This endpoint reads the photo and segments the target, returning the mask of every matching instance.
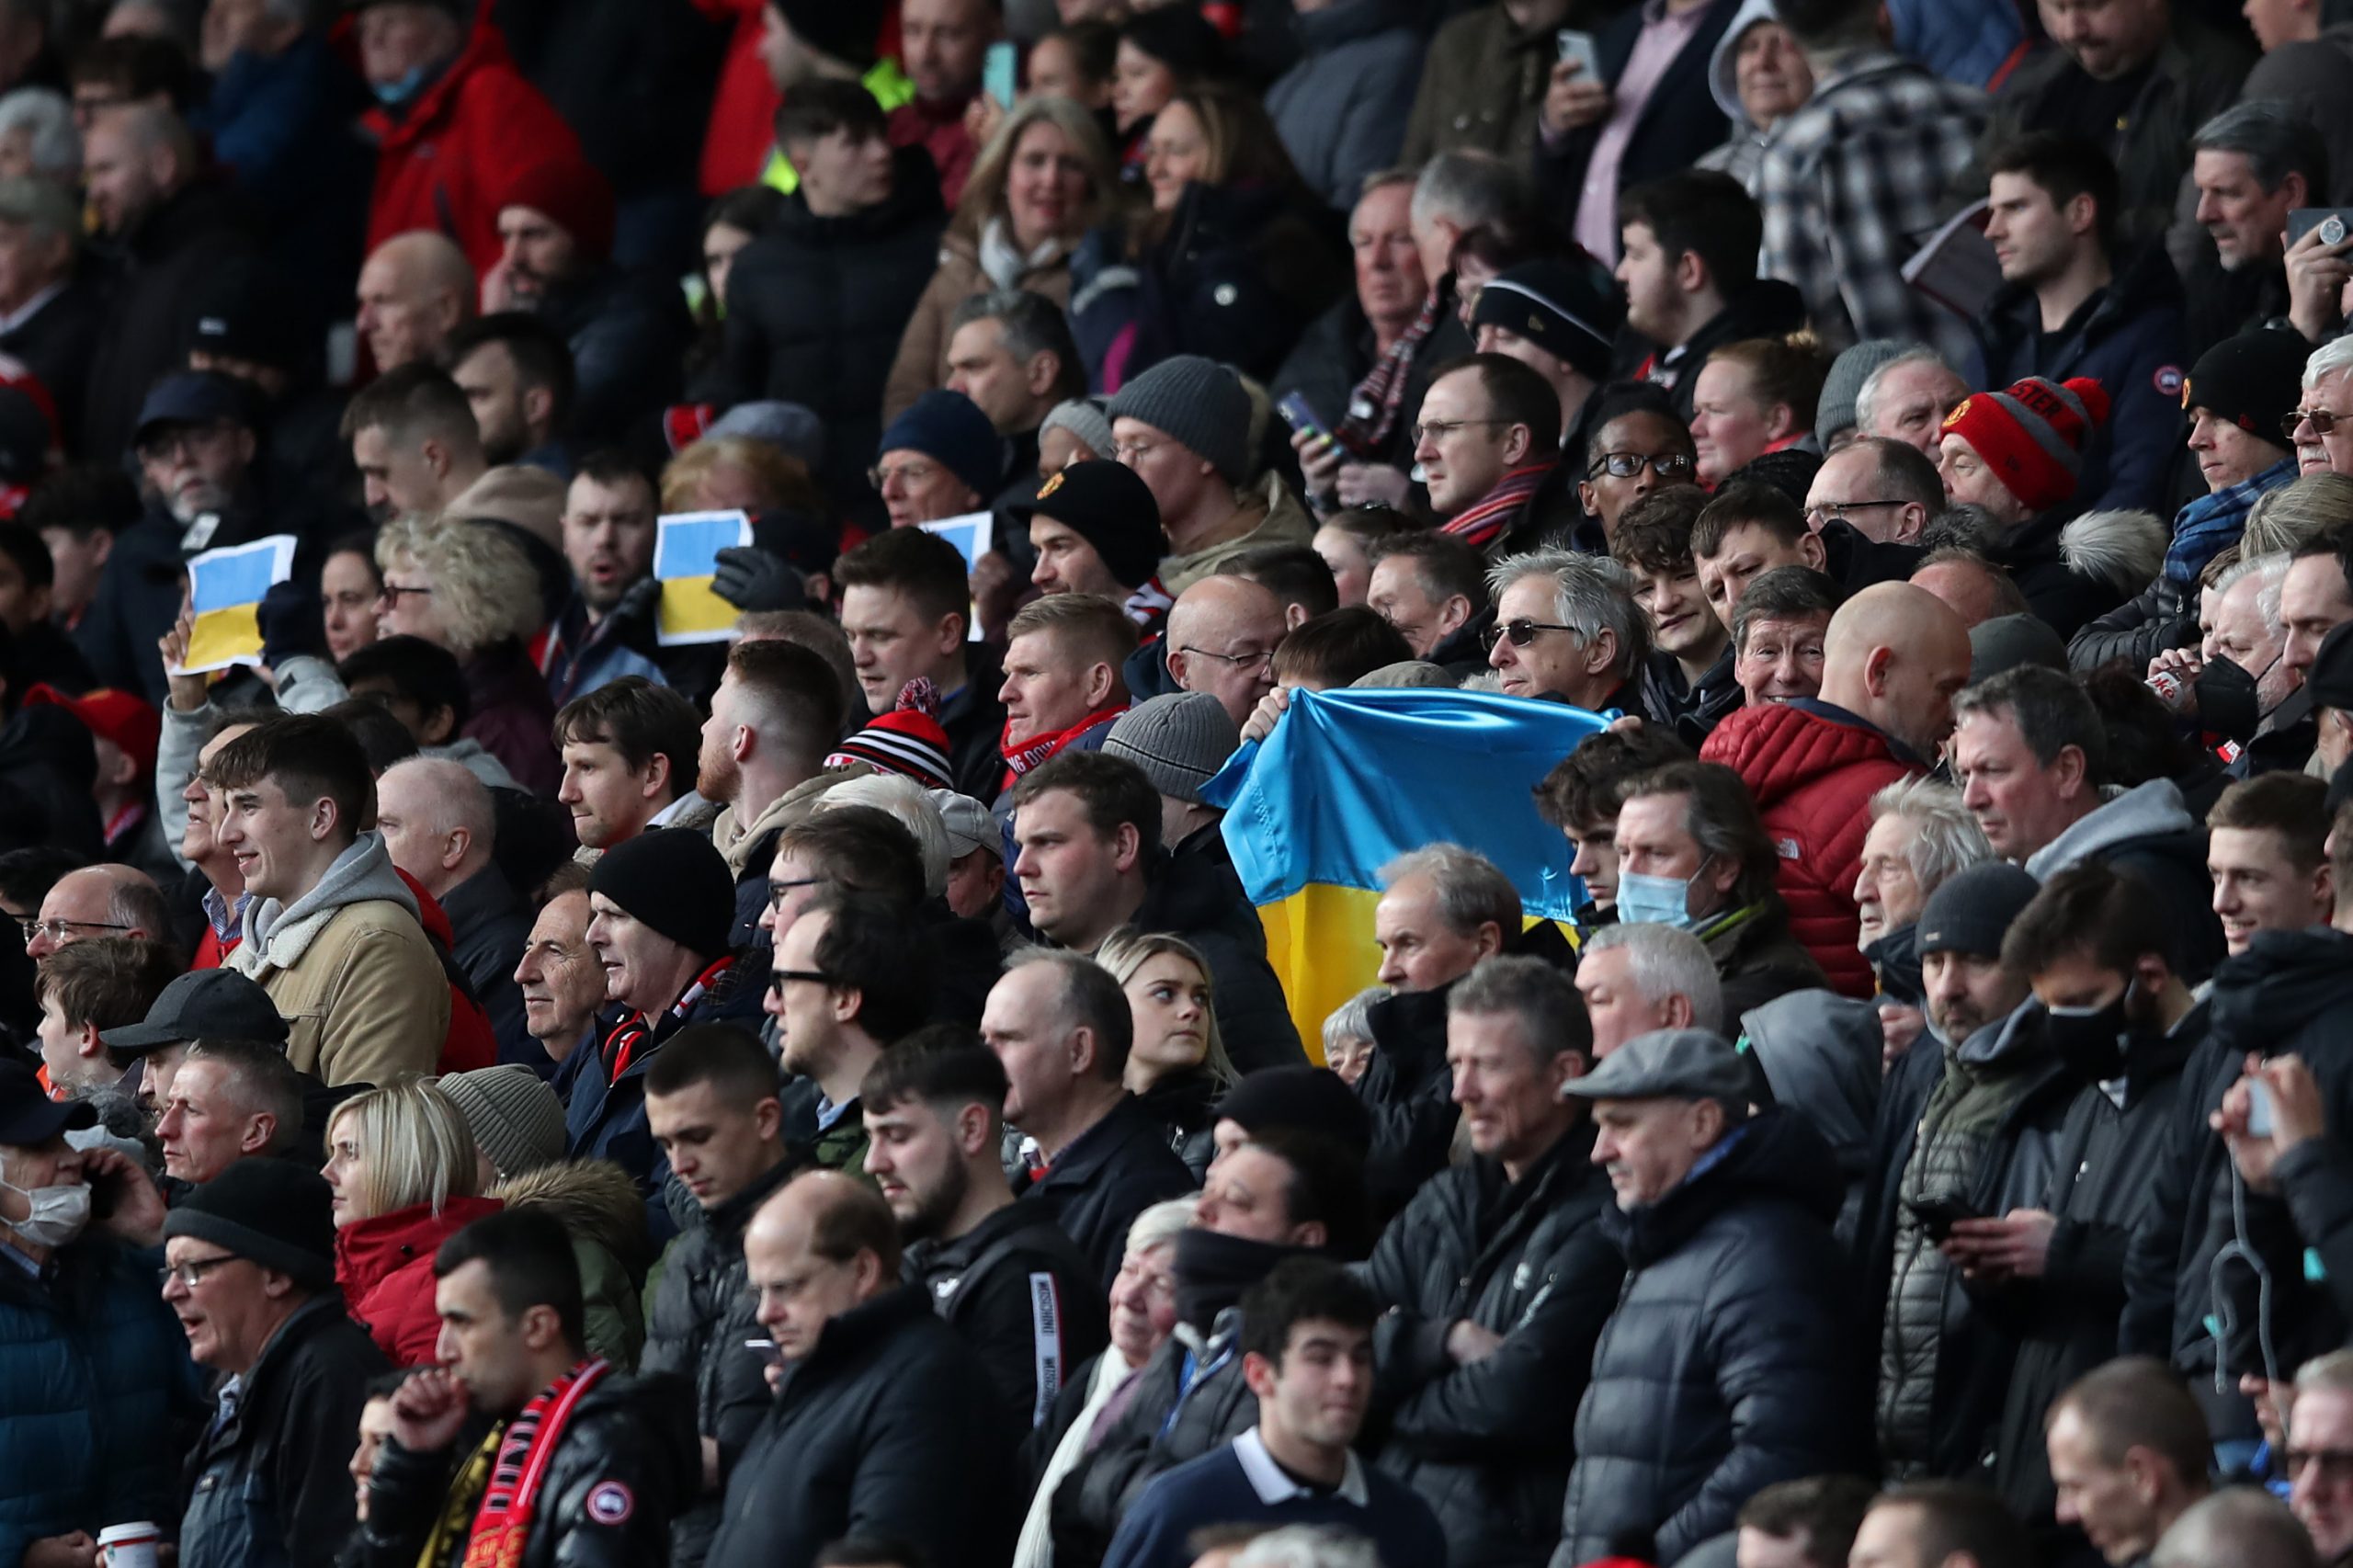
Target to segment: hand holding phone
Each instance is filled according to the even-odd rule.
[[[1011,108],[1017,95],[1018,46],[1008,40],[1001,40],[989,45],[984,59],[983,90],[1002,107]]]
[[[1302,393],[1295,391],[1285,395],[1277,404],[1277,411],[1294,432],[1329,439],[1329,433]]]

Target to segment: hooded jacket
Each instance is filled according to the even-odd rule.
[[[304,1303],[278,1328],[245,1375],[233,1415],[212,1426],[188,1457],[178,1539],[180,1561],[189,1568],[332,1568],[354,1523],[354,1494],[345,1449],[357,1427],[368,1383],[390,1366],[367,1332],[347,1316],[339,1292],[330,1288]]]
[[[1859,916],[1853,892],[1870,821],[1868,802],[1881,788],[1927,770],[1885,733],[1854,713],[1816,699],[1746,707],[1726,715],[1700,749],[1701,759],[1731,766],[1748,788],[1777,850],[1776,886],[1789,913],[1790,929],[1840,994],[1859,999],[1873,994],[1873,974],[1857,947]]]
[[[2152,514],[2139,511],[2110,511],[2076,514],[2070,506],[2032,518],[1986,553],[2009,573],[2033,612],[2068,640],[2086,625],[2138,595],[2159,575],[2170,535],[2165,524]]]
[[[1773,0],[1744,0],[1716,42],[1709,59],[1708,82],[1711,95],[1731,129],[1727,140],[1695,161],[1695,166],[1731,175],[1755,198],[1758,191],[1764,145],[1769,132],[1748,116],[1739,98],[1736,73],[1738,50],[1741,39],[1754,24],[1779,19]]]
[[[2206,869],[2206,832],[2186,807],[2180,790],[2169,779],[2155,779],[2113,796],[2028,858],[2024,868],[2041,881],[2076,864],[2093,860],[2139,877],[2166,906],[2176,950],[2169,956],[2175,971],[2193,984],[2208,977],[2225,952],[2220,925],[2211,909],[2211,881]]]
[[[767,881],[779,836],[784,829],[806,819],[824,792],[842,781],[872,774],[876,770],[868,763],[858,762],[839,769],[829,769],[811,777],[762,807],[748,824],[741,822],[736,802],[721,807],[710,827],[710,836],[736,881],[736,923],[731,932],[731,945],[742,949],[766,937],[756,925],[769,900]]]
[[[1815,989],[1789,993],[1745,1014],[1739,1019],[1740,1038],[1766,1078],[1774,1104],[1805,1119],[1828,1143],[1847,1186],[1836,1225],[1842,1244],[1853,1244],[1866,1188],[1872,1176],[1873,1132],[1881,1096],[1883,1035],[1876,1004]]]
[[[1162,586],[1173,597],[1197,583],[1218,573],[1235,558],[1262,547],[1307,544],[1318,528],[1313,517],[1279,472],[1269,471],[1238,492],[1243,509],[1257,517],[1244,533],[1223,541],[1202,546],[1188,553],[1164,558],[1157,574]]]
[[[1657,1562],[1675,1562],[1698,1544],[1731,1531],[1745,1500],[1771,1483],[1846,1470],[1855,1463],[1861,1400],[1856,1368],[1851,1267],[1831,1234],[1843,1187],[1826,1144],[1800,1119],[1777,1108],[1733,1128],[1680,1185],[1649,1205],[1606,1209],[1599,1221],[1627,1260],[1627,1280],[1595,1348],[1592,1375],[1578,1407],[1555,1568],[1568,1568],[1615,1553],[1615,1543],[1638,1534],[1655,1540]]]
[[[557,1161],[506,1178],[488,1195],[508,1207],[540,1211],[558,1221],[570,1237],[583,1283],[587,1351],[624,1369],[636,1368],[644,1338],[641,1290],[651,1256],[643,1206],[630,1175],[608,1160]]]
[[[1131,1095],[1122,1095],[1110,1110],[1056,1154],[1043,1175],[1024,1171],[1014,1182],[1017,1198],[1047,1213],[1092,1261],[1106,1295],[1122,1263],[1128,1232],[1135,1218],[1152,1204],[1192,1191],[1191,1175],[1170,1149],[1163,1130]]]
[[[722,1489],[772,1403],[761,1361],[745,1342],[765,1335],[756,1320],[756,1297],[747,1289],[742,1236],[752,1216],[773,1193],[803,1167],[788,1157],[687,1227],[663,1255],[659,1277],[650,1305],[641,1364],[644,1371],[669,1373],[687,1380],[694,1390],[697,1430],[717,1442]],[[705,1496],[680,1511],[673,1525],[670,1562],[677,1568],[697,1568],[704,1560],[722,1517],[719,1499]]]
[[[1372,1133],[1365,1177],[1375,1217],[1400,1211],[1425,1182],[1445,1168],[1460,1112],[1452,1102],[1445,1059],[1447,1000],[1456,982],[1435,989],[1416,992],[1396,991],[1374,1003],[1367,1017],[1374,1049],[1355,1090],[1370,1113]]]
[[[440,1324],[436,1306],[434,1261],[440,1244],[473,1221],[498,1212],[504,1206],[494,1199],[455,1196],[446,1199],[438,1209],[422,1203],[346,1223],[335,1233],[336,1279],[354,1319],[362,1324],[395,1367],[405,1368],[434,1364]]]
[[[1449,1540],[1452,1568],[1540,1568],[1551,1554],[1571,1460],[1574,1403],[1591,1369],[1594,1344],[1617,1301],[1624,1263],[1599,1221],[1614,1202],[1606,1177],[1589,1160],[1596,1135],[1588,1119],[1566,1133],[1513,1184],[1498,1161],[1478,1156],[1438,1174],[1386,1230],[1364,1273],[1384,1312],[1375,1330],[1375,1430],[1387,1434],[1378,1451],[1381,1468],[1409,1483],[1437,1515]],[[1445,1349],[1449,1331],[1464,1319],[1503,1336],[1495,1352],[1474,1363],[1458,1366]]]
[[[291,1065],[330,1085],[389,1083],[401,1073],[433,1073],[443,1051],[450,1017],[449,983],[420,922],[417,903],[393,868],[380,833],[365,832],[334,861],[316,885],[287,905],[277,899],[256,899],[246,907],[243,938],[222,963],[259,983],[288,1023],[287,1056]]]
[[[1341,0],[1323,10],[1294,15],[1292,23],[1302,57],[1267,89],[1265,103],[1285,149],[1306,183],[1336,210],[1351,210],[1368,176],[1394,165],[1420,78],[1423,41],[1404,7],[1389,0]]]
[[[823,1544],[847,1536],[885,1531],[907,1539],[938,1568],[994,1568],[1008,1557],[1019,1506],[1010,1471],[1014,1444],[995,1389],[978,1355],[933,1312],[926,1291],[903,1284],[827,1322],[814,1346],[794,1364],[728,1483],[722,1523],[707,1561],[716,1568],[805,1568]]]

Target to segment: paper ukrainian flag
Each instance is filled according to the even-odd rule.
[[[1440,840],[1461,845],[1492,859],[1518,886],[1529,918],[1566,920],[1584,896],[1566,838],[1536,812],[1531,790],[1560,760],[1606,722],[1572,706],[1487,694],[1423,688],[1294,692],[1287,713],[1263,745],[1245,745],[1202,790],[1205,801],[1228,807],[1222,831],[1239,877],[1267,929],[1268,961],[1283,986],[1302,1040],[1317,1052],[1324,1017],[1377,978],[1380,958],[1372,935],[1381,867],[1400,855]]]
[[[740,611],[711,590],[718,551],[752,542],[750,517],[741,510],[669,515],[659,517],[653,574],[662,585],[656,620],[658,644],[667,646],[723,642],[733,638]]]
[[[278,534],[248,544],[204,551],[188,562],[193,624],[184,666],[178,673],[196,674],[261,663],[262,637],[258,623],[258,607],[270,587],[290,578],[296,542],[292,536]]]
[[[993,549],[993,514],[987,510],[915,525],[926,531],[945,539],[957,548],[965,560],[968,574],[977,570],[980,559]],[[968,641],[980,642],[983,638],[977,605],[968,616]]]

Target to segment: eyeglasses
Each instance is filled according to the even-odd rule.
[[[171,426],[138,442],[138,452],[142,460],[152,462],[162,462],[177,460],[221,437],[228,427],[219,424]]]
[[[768,987],[769,993],[780,997],[786,983],[797,981],[830,987],[835,983],[832,977],[822,971],[778,970],[771,972]]]
[[[1828,503],[1807,507],[1802,515],[1810,529],[1818,529],[1825,520],[1844,521],[1848,511],[1902,506],[1908,503],[1898,499]]]
[[[772,911],[780,910],[787,894],[793,889],[824,885],[828,879],[819,878],[806,878],[790,880],[770,880],[767,884],[769,907]]]
[[[1578,628],[1558,623],[1544,623],[1524,619],[1519,619],[1488,627],[1481,635],[1482,649],[1491,653],[1499,640],[1508,639],[1514,647],[1526,647],[1531,643],[1540,631],[1578,632]]]
[[[2301,1481],[2305,1473],[2316,1464],[2320,1467],[2320,1482],[2324,1484],[2341,1484],[2353,1480],[2353,1450],[2338,1449],[2303,1449],[2290,1448],[2284,1455],[2284,1471],[2291,1483]]]
[[[1647,465],[1661,480],[1671,480],[1692,472],[1696,460],[1690,453],[1670,452],[1653,455],[1629,451],[1605,453],[1588,471],[1587,479],[1596,479],[1606,473],[1610,477],[1623,479],[1635,477]]]
[[[885,491],[894,481],[907,487],[917,487],[927,483],[938,471],[938,466],[928,463],[906,463],[892,467],[875,466],[868,471],[868,476],[873,487],[878,493]]]
[[[238,1260],[233,1254],[218,1256],[165,1267],[157,1270],[158,1287],[166,1288],[176,1279],[186,1289],[193,1290],[208,1273],[220,1267]]]
[[[1188,645],[1179,645],[1176,651],[1190,655],[1203,656],[1241,667],[1270,667],[1274,650],[1250,651],[1231,654]]]
[[[1499,426],[1511,424],[1515,421],[1495,417],[1417,422],[1411,427],[1412,443],[1418,448],[1426,439],[1445,437],[1472,426]]]
[[[1132,468],[1157,449],[1156,444],[1148,442],[1114,442],[1110,455],[1112,460]]]
[[[396,584],[388,580],[380,592],[380,600],[396,607],[403,596],[433,596],[434,588],[430,585],[415,585]]]
[[[136,928],[129,925],[97,922],[77,921],[56,918],[19,917],[17,921],[28,947],[38,936],[46,935],[54,942],[62,942],[74,930],[128,931]]]
[[[2292,443],[2301,427],[2308,421],[2315,434],[2325,437],[2332,433],[2340,419],[2339,415],[2327,409],[2299,410],[2290,411],[2282,419],[2282,430]]]

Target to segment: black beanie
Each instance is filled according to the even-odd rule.
[[[1948,878],[1927,900],[1916,926],[1916,949],[1922,957],[1946,950],[1986,958],[1998,957],[2008,927],[2040,889],[2035,878],[2018,865],[1999,860],[1974,865]]]
[[[667,828],[646,832],[606,852],[590,873],[589,892],[605,896],[627,915],[700,957],[712,960],[727,952],[734,918],[734,881],[722,857],[708,839],[691,829]]]
[[[1328,1136],[1359,1154],[1370,1148],[1372,1129],[1369,1110],[1347,1084],[1330,1069],[1306,1066],[1282,1066],[1258,1070],[1244,1076],[1216,1103],[1217,1118],[1233,1120],[1253,1134],[1279,1127]]]
[[[301,1289],[323,1291],[335,1282],[333,1190],[319,1173],[289,1160],[263,1156],[238,1160],[210,1181],[198,1186],[166,1216],[164,1238],[187,1236],[208,1242],[263,1267],[286,1274]]]
[[[774,0],[779,13],[796,39],[809,48],[862,70],[875,64],[881,23],[881,7],[867,0]]]
[[[2202,408],[2279,449],[2290,445],[2282,423],[2301,404],[2302,370],[2313,347],[2295,331],[2260,327],[2218,342],[2196,360],[2182,386],[2181,401],[2184,411]]]

